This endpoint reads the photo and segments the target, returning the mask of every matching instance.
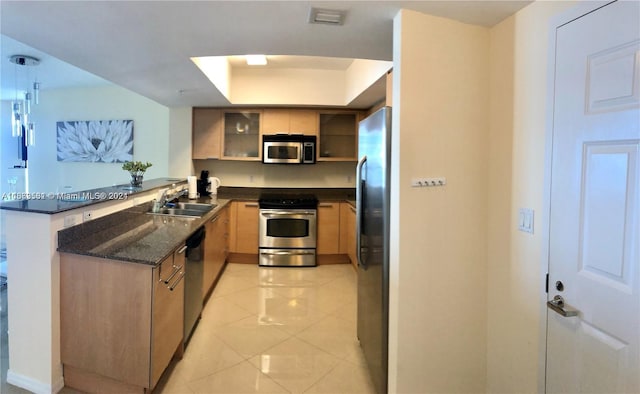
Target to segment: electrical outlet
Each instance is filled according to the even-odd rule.
[[[411,181],[411,186],[414,187],[432,187],[445,186],[446,184],[446,178],[442,177],[437,177],[433,178],[413,178]]]
[[[88,221],[93,219],[93,211],[84,211],[83,214],[83,221]]]
[[[249,177],[249,183],[253,183],[254,181],[254,177],[255,176],[251,175]]]
[[[346,181],[347,183],[351,183],[352,181],[352,177],[351,175],[347,175]]]
[[[64,227],[70,227],[76,225],[79,218],[78,215],[72,214],[64,217]]]

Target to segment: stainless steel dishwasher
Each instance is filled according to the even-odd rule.
[[[186,266],[184,296],[184,341],[187,343],[197,322],[200,317],[203,305],[202,298],[203,269],[204,261],[204,241],[206,234],[204,226],[200,228],[186,240],[187,251],[186,252]]]

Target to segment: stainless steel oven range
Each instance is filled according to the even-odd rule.
[[[259,224],[259,266],[316,266],[316,261],[317,207],[318,201],[315,196],[306,194],[270,194],[264,193],[259,200],[260,209]]]

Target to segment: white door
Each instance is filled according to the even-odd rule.
[[[639,142],[640,138],[640,1],[620,1],[603,7],[556,29],[556,48],[549,257],[549,279],[548,308],[546,389],[548,393],[640,393],[640,265],[639,261],[640,171]]]

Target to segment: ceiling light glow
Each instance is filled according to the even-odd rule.
[[[265,55],[259,54],[255,54],[253,55],[245,55],[246,61],[248,65],[266,65],[267,63],[267,59]]]

